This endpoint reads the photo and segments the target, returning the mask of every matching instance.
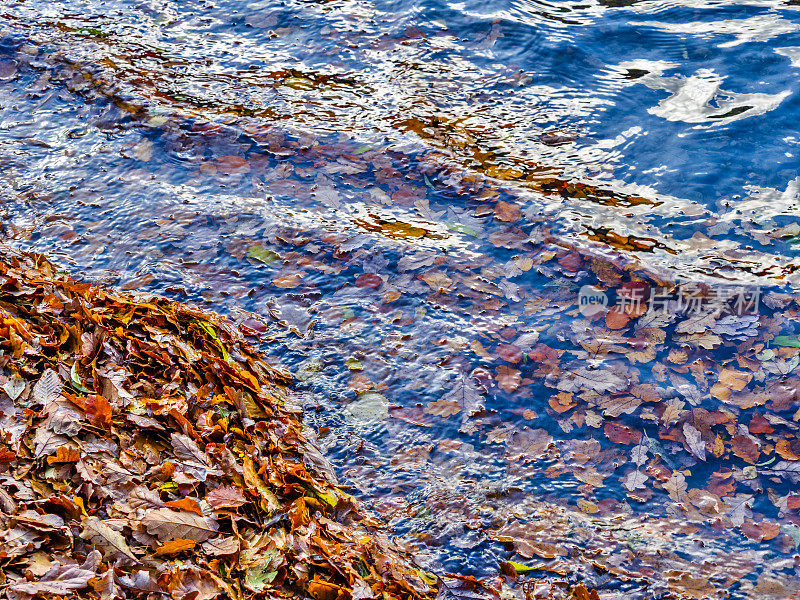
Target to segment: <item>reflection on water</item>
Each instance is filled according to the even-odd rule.
[[[797,7],[773,3],[555,2],[229,2],[13,2],[0,7],[0,177],[4,236],[18,246],[43,250],[73,272],[128,289],[162,293],[231,314],[299,379],[297,399],[346,482],[419,551],[419,561],[432,570],[495,575],[501,560],[537,566],[537,576],[571,577],[633,597],[674,593],[786,598],[798,589],[793,558],[800,536],[798,417],[797,225]],[[621,308],[583,316],[576,301],[585,284]],[[659,297],[663,311],[647,311]]]

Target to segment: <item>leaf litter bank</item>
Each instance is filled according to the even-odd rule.
[[[79,283],[61,274],[40,255],[14,253],[0,248],[0,517],[0,582],[9,600],[61,596],[96,598],[172,597],[192,599],[301,596],[322,600],[360,600],[370,598],[500,598],[501,581],[483,583],[469,577],[440,579],[415,567],[412,557],[394,544],[376,519],[359,508],[352,497],[337,485],[332,469],[315,445],[312,433],[286,404],[292,377],[266,363],[229,321],[159,297],[140,298]],[[598,598],[580,584],[570,591],[574,598]],[[511,582],[517,574],[506,565]]]

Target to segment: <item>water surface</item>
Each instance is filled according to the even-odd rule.
[[[792,2],[240,2],[42,2],[37,0],[0,5],[0,179],[4,236],[9,243],[46,253],[76,275],[130,290],[160,293],[228,314],[257,336],[273,361],[297,373],[298,402],[351,491],[389,521],[427,569],[491,577],[505,559],[536,567],[535,576],[586,581],[613,597],[788,597],[799,589],[794,562],[800,534],[798,411],[797,239],[800,16]],[[624,309],[587,317],[578,310],[579,289],[592,285]]]

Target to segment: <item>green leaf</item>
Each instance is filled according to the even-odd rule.
[[[247,587],[257,593],[262,591],[276,578],[278,571],[273,566],[274,560],[268,560],[246,570],[245,578]]]
[[[795,549],[800,543],[800,527],[793,525],[782,525],[781,530],[787,535],[792,538],[795,544]]]
[[[358,359],[354,358],[355,357],[350,357],[345,361],[345,365],[352,371],[363,371],[363,366]]]
[[[268,265],[279,260],[280,260],[280,255],[273,251],[265,248],[259,245],[253,245],[248,249],[247,256]]]
[[[368,144],[364,144],[355,149],[351,154],[355,155],[359,155],[364,153],[368,151],[372,148],[372,146]]]
[[[800,348],[800,341],[797,336],[778,336],[774,338],[773,343],[778,346]]]
[[[474,230],[467,226],[460,223],[448,223],[448,228],[452,231],[463,233],[474,237],[478,237]]]
[[[203,321],[197,320],[197,324],[211,337],[215,340],[223,355],[224,360],[229,363],[233,363],[232,357],[222,343],[213,327],[208,323]]]
[[[72,31],[69,32],[84,35],[103,36],[107,36],[108,34],[104,32],[99,29],[91,27],[81,27],[70,30]]]
[[[533,567],[512,561],[505,561],[505,563],[511,565],[515,570],[518,574],[523,573],[527,573],[533,571],[540,570],[536,567]]]
[[[74,388],[84,393],[93,393],[83,385],[77,372],[77,361],[72,364],[70,373],[71,377],[71,382]]]
[[[770,360],[774,358],[775,354],[774,350],[767,348],[755,356],[761,361],[766,361]]]

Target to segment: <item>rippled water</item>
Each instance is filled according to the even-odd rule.
[[[35,2],[0,3],[0,209],[7,242],[45,252],[75,274],[127,289],[160,293],[230,314],[256,335],[274,322],[278,333],[262,334],[263,349],[298,376],[298,402],[352,491],[385,517],[431,570],[494,576],[502,559],[538,566],[537,576],[578,578],[626,597],[661,597],[669,591],[699,596],[788,597],[800,588],[793,563],[800,534],[793,441],[798,434],[797,285],[800,17],[794,2],[471,2],[265,1]],[[752,316],[718,315],[702,323],[674,299],[666,313],[587,318],[576,309],[580,287],[597,284],[615,302],[641,284],[654,291],[675,284],[744,284],[762,300]]]

